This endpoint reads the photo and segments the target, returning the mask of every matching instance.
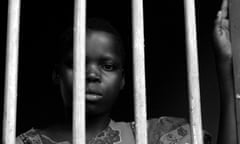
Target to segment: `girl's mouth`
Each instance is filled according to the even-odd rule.
[[[87,91],[86,94],[86,100],[89,101],[93,102],[101,100],[103,98],[102,94],[97,92],[91,91]]]
[[[86,94],[86,100],[89,101],[98,101],[103,98],[102,97],[102,96],[94,94]]]

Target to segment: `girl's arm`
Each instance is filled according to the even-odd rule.
[[[229,22],[227,18],[226,18],[228,14],[228,2],[227,0],[223,0],[222,7],[220,11],[218,13],[216,21],[215,20],[214,36],[216,47],[215,46],[216,60],[217,72],[218,76],[220,93],[220,116],[219,127],[218,140],[218,144],[236,144],[237,142],[237,129],[236,125],[235,106],[235,93],[234,89],[233,72],[233,68],[232,55],[231,44],[229,34]]]

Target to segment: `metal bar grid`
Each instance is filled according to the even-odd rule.
[[[9,3],[9,12],[7,49],[5,95],[4,123],[3,136],[3,143],[13,144],[15,143],[16,113],[17,91],[17,80],[18,58],[18,43],[19,27],[20,5],[20,0],[11,0]],[[85,56],[86,16],[86,0],[75,0],[74,41],[74,89],[73,134],[73,140],[74,144],[85,143],[85,97],[84,99],[85,91]],[[146,93],[145,80],[144,47],[143,4],[143,0],[132,0],[133,12],[132,10],[133,18],[133,41],[134,81],[135,113],[136,129],[136,136],[137,144],[147,144],[147,131],[146,108]],[[198,67],[197,52],[196,31],[195,16],[194,1],[190,0],[185,0],[185,19],[186,21],[187,47],[189,90],[189,95],[190,105],[192,137],[194,144],[203,144],[202,135],[200,96],[199,88]]]

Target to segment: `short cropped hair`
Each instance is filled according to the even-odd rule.
[[[92,19],[87,19],[86,24],[86,33],[93,30],[106,32],[112,35],[113,36],[116,43],[117,48],[119,48],[122,65],[124,68],[125,62],[125,51],[123,42],[120,34],[110,23],[105,20],[97,18],[90,18]],[[58,48],[58,57],[56,63],[60,63],[63,57],[66,53],[67,51],[72,50],[73,50],[73,27],[69,27],[64,33],[60,35],[57,46]]]

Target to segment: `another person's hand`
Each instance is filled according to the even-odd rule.
[[[214,38],[216,46],[216,54],[218,62],[230,62],[232,59],[232,53],[230,37],[229,28],[229,20],[227,19],[228,13],[228,0],[223,0],[222,6],[220,11],[218,12],[216,21],[215,22],[214,34]]]

